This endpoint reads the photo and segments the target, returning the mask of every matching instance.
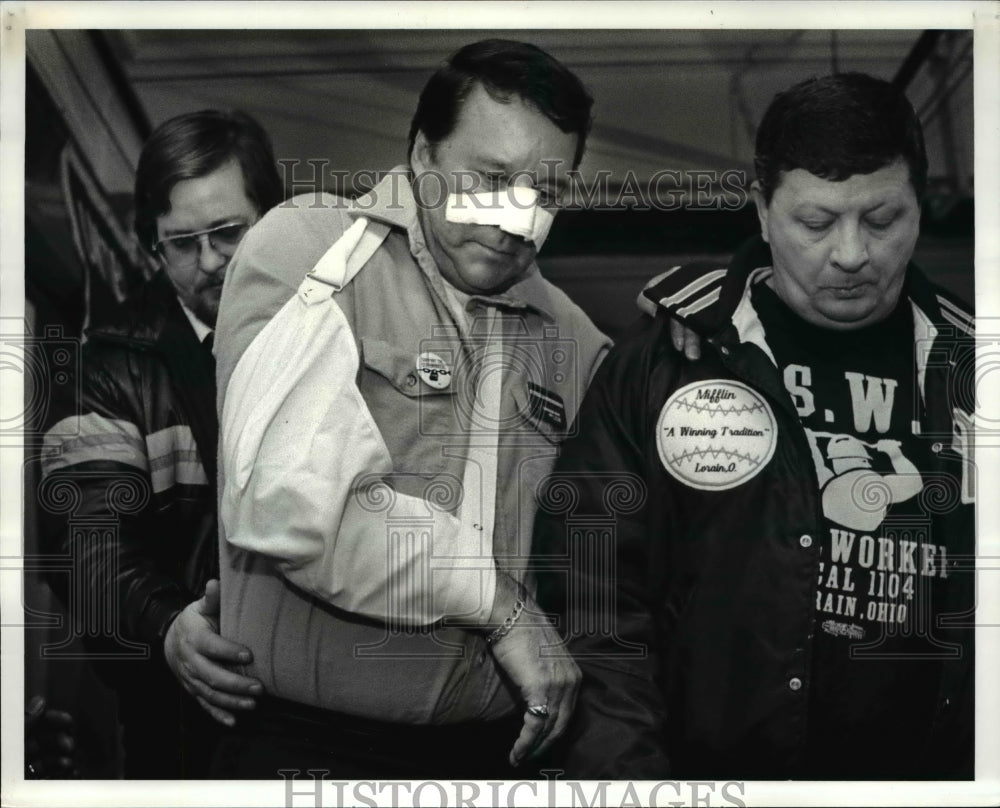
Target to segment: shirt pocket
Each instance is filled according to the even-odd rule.
[[[449,445],[465,445],[466,436],[461,434],[455,414],[455,386],[453,379],[446,387],[437,388],[421,380],[417,368],[418,350],[398,346],[383,340],[362,338],[358,385],[390,453],[395,471],[429,478],[444,472],[456,474],[455,461],[442,450]]]

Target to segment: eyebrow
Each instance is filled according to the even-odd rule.
[[[804,202],[796,206],[792,211],[792,215],[799,217],[803,217],[811,215],[824,215],[832,217],[837,217],[841,215],[840,211],[833,210],[816,203]],[[860,214],[864,216],[881,211],[896,213],[904,207],[896,200],[886,200],[865,209],[861,210]]]
[[[507,178],[515,174],[519,175],[525,173],[522,169],[511,171],[510,166],[494,158],[482,156],[475,156],[475,163],[483,169],[502,172],[504,178]],[[544,178],[536,176],[536,180],[541,178],[542,182],[538,183],[538,187],[555,187],[556,190],[563,190],[568,187],[569,183],[568,178],[561,177],[554,180],[554,182],[547,182]]]
[[[162,238],[168,238],[176,236],[186,235],[197,232],[201,232],[232,224],[247,224],[241,217],[227,217],[214,220],[204,228],[190,229],[164,229]]]

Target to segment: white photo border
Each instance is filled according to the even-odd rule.
[[[453,2],[39,2],[0,2],[0,323],[24,322],[24,127],[25,31],[30,28],[101,29],[181,28],[534,29],[558,28],[589,29],[651,28],[736,29],[800,28],[973,29],[975,114],[975,302],[980,334],[1000,334],[1000,69],[1000,2]],[[179,782],[105,781],[23,781],[24,683],[21,572],[21,448],[0,447],[0,610],[2,617],[2,793],[5,806],[208,805],[272,806],[289,804],[285,784],[279,781]],[[796,783],[748,782],[738,796],[746,805],[994,805],[1000,802],[1000,676],[1000,496],[986,496],[977,503],[980,568],[977,641],[977,780],[969,783]],[[480,804],[549,805],[552,797],[545,783],[534,789],[511,782],[498,791],[482,784]],[[988,373],[986,345],[977,374],[978,404],[986,421],[1000,420],[1000,373]],[[377,805],[392,805],[393,789],[339,792],[332,788],[323,792],[323,804],[336,804],[338,799]],[[980,492],[1000,490],[998,448],[984,447],[978,456]],[[628,804],[635,795],[648,800],[652,783],[615,783],[604,792],[610,805]],[[3,373],[2,397],[6,402],[24,401],[16,374]],[[451,801],[456,791],[425,789],[419,798],[428,806],[443,793]],[[661,790],[663,805],[686,797],[670,790]],[[556,792],[557,804],[569,804],[570,793],[561,785]],[[311,796],[296,796],[294,805],[313,805]],[[413,795],[413,789],[395,789],[397,796]]]

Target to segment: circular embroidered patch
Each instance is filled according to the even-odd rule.
[[[680,482],[699,490],[725,490],[733,488],[752,478],[770,461],[776,447],[777,425],[773,412],[765,399],[745,384],[729,380],[716,379],[691,383],[673,393],[665,403],[658,417],[656,439],[660,459],[667,471]]]
[[[451,370],[443,359],[435,353],[425,352],[418,355],[416,359],[416,371],[423,382],[435,389],[445,389],[451,384]]]

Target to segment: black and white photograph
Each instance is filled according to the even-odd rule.
[[[4,805],[417,805],[462,806],[996,804],[999,800],[1000,463],[1000,48],[1000,3],[64,2],[0,2],[0,453]]]

